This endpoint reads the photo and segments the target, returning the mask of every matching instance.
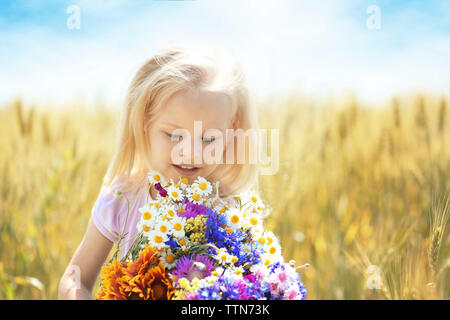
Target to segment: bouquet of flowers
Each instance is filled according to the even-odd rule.
[[[260,198],[254,193],[224,198],[219,197],[219,182],[214,185],[200,176],[190,185],[185,177],[176,182],[172,181],[165,182],[162,176],[155,172],[151,172],[148,177],[152,187],[159,192],[158,199],[149,201],[144,207],[140,208],[141,218],[137,226],[138,232],[131,247],[121,260],[117,259],[117,250],[110,262],[102,267],[101,276],[101,284],[96,295],[97,299],[111,300],[150,299],[207,300],[300,299],[305,299],[306,290],[296,269],[294,260],[286,263],[281,254],[281,247],[273,232],[264,230],[263,221],[266,210]]]

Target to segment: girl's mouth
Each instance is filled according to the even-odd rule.
[[[179,174],[183,176],[190,176],[195,174],[201,169],[197,167],[187,166],[175,165],[175,164],[173,165]]]

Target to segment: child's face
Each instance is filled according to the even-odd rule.
[[[202,159],[200,164],[194,163],[195,157],[194,143],[202,147],[202,151],[215,140],[217,145],[218,139],[225,139],[226,128],[232,128],[231,102],[225,94],[211,93],[197,89],[181,91],[172,96],[149,126],[150,158],[153,169],[159,172],[165,177],[176,181],[181,177],[187,177],[191,183],[198,175],[214,181],[213,172],[219,166],[224,164],[209,164],[205,163],[203,152],[199,152],[197,147],[197,159]],[[190,137],[190,155],[188,150],[179,151],[181,142],[188,143]],[[226,145],[226,141],[222,141],[223,148],[218,150],[222,158]],[[196,130],[194,130],[194,121],[201,121],[201,133],[197,124]],[[182,162],[178,165],[176,158],[174,154],[181,156]],[[179,130],[173,135],[175,129],[184,129],[185,134],[180,134]],[[207,129],[217,129],[216,134],[211,134],[211,130],[206,133]],[[178,137],[179,141],[172,141],[173,136]],[[179,166],[187,167],[193,169],[184,169]],[[218,137],[219,130],[223,136]]]

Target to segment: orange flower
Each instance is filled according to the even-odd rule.
[[[137,260],[126,264],[121,263],[115,260],[107,267],[102,267],[102,285],[97,296],[98,299],[103,299],[110,300],[115,299],[138,300],[157,300],[170,299],[175,291],[172,285],[171,280],[167,277],[167,273],[163,264],[157,257],[157,253],[149,246],[140,252]]]
[[[127,300],[127,294],[125,290],[127,286],[126,282],[123,278],[126,266],[126,264],[122,263],[117,260],[113,260],[111,264],[103,266],[101,271],[102,283],[95,297],[100,300]]]

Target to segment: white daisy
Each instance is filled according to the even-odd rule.
[[[238,276],[242,276],[244,272],[244,268],[241,266],[239,267],[237,267],[233,268],[233,270],[234,274]]]
[[[195,188],[191,188],[187,189],[187,196],[188,200],[196,204],[201,204],[203,201],[202,197],[199,191],[194,187]]]
[[[147,204],[148,207],[153,210],[157,211],[161,208],[161,204],[159,200],[150,200]]]
[[[167,193],[170,199],[171,199],[178,202],[179,200],[180,202],[183,198],[182,192],[180,188],[174,185],[172,185],[167,188]]]
[[[150,225],[156,220],[157,214],[156,208],[148,205],[146,205],[143,207],[138,209],[141,214],[141,219],[145,224]]]
[[[155,171],[150,171],[148,174],[148,179],[153,185],[159,183],[163,184],[163,177],[159,172]]]
[[[176,240],[181,247],[183,251],[186,248],[189,241],[189,240],[186,236],[182,236],[184,237],[176,238]]]
[[[273,257],[266,253],[264,253],[261,257],[261,261],[262,265],[266,266],[267,267],[272,264],[273,264],[275,260],[274,261]]]
[[[167,269],[171,269],[175,267],[176,263],[176,261],[175,256],[169,248],[167,248],[162,252],[161,256],[161,260],[164,265]]]
[[[264,205],[261,199],[258,194],[254,191],[253,191],[245,194],[244,199],[245,197],[245,202],[243,203],[247,203],[247,207],[248,205],[251,212],[252,211],[258,213],[262,213],[264,209]]]
[[[186,223],[186,219],[183,217],[175,216],[171,219],[170,224],[171,222],[171,232],[175,238],[182,238],[186,235],[185,234],[184,228]]]
[[[167,235],[163,233],[156,229],[150,231],[148,236],[149,242],[152,246],[153,248],[157,249],[161,249],[166,247],[165,243],[168,239]]]
[[[266,244],[265,247],[265,252],[275,257],[276,256],[281,255],[281,246],[276,242],[272,242],[270,245]]]
[[[220,264],[225,264],[230,263],[231,257],[228,253],[226,249],[224,248],[220,248],[217,253],[216,255],[216,259],[218,260]]]
[[[152,229],[151,229],[150,225],[145,223],[145,221],[141,219],[138,223],[137,226],[138,233],[139,232],[143,232],[144,235],[148,237],[149,236]]]
[[[258,213],[252,212],[250,213],[246,213],[245,216],[245,226],[252,229],[252,230],[255,229],[256,233],[257,234],[261,233],[261,230],[263,230],[263,219],[261,215]]]
[[[276,239],[269,244],[269,242],[266,242],[265,246],[264,244],[265,255],[267,255],[271,260],[275,262],[282,261],[283,259],[282,255],[281,254],[281,247],[277,240]]]
[[[212,193],[213,188],[210,182],[204,178],[199,176],[195,182],[193,184],[201,196],[207,196]]]
[[[227,212],[228,218],[228,225],[232,228],[230,229],[236,230],[242,226],[244,221],[243,213],[239,210],[241,209],[233,208]]]
[[[264,234],[265,239],[266,237],[266,245],[271,245],[273,241],[278,242],[277,238],[276,237],[272,231],[267,231]]]
[[[162,209],[162,218],[165,222],[165,220],[170,221],[176,216],[176,208],[170,204],[166,206]]]
[[[161,220],[157,222],[155,226],[155,230],[156,230],[162,234],[164,234],[166,237],[172,230],[172,226],[169,221],[165,220],[161,221]]]
[[[216,269],[211,272],[211,275],[215,277],[219,277],[224,273],[225,269],[221,267],[217,267]]]

